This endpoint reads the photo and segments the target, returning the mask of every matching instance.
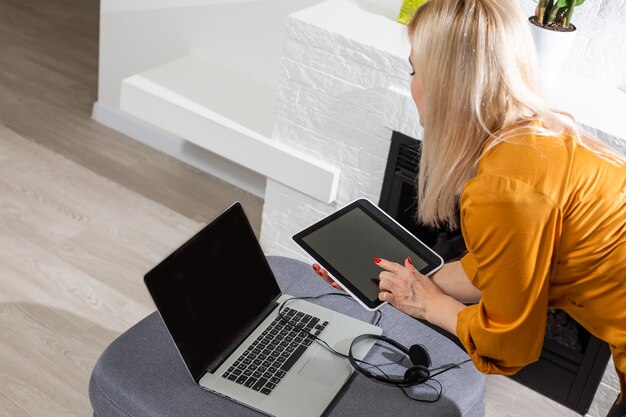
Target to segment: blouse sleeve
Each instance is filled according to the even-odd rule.
[[[471,180],[464,190],[461,202],[461,223],[464,236],[469,252],[462,261],[462,266],[482,294],[480,302],[461,311],[457,319],[457,334],[477,368],[483,373],[512,374],[539,358],[544,338],[547,315],[549,284],[556,247],[560,234],[561,214],[553,201],[525,184],[509,178],[493,176]]]

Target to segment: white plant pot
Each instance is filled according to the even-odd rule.
[[[529,20],[529,24],[536,48],[539,73],[539,76],[545,87],[554,80],[562,68],[564,63],[570,52],[576,36],[577,30],[567,32],[555,31],[543,28],[536,25]]]

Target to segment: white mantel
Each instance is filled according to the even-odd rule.
[[[287,37],[282,60],[276,116],[272,138],[340,169],[339,187],[336,201],[326,204],[270,179],[267,180],[261,235],[261,245],[266,253],[293,257],[311,261],[290,239],[294,234],[351,201],[362,196],[378,203],[393,129],[421,140],[422,134],[415,106],[409,94],[410,69],[407,59],[410,48],[406,35],[406,27],[378,14],[368,12],[362,6],[368,4],[366,0],[331,0],[292,14],[287,23]],[[626,153],[626,124],[623,117],[626,106],[626,94],[616,88],[591,84],[575,74],[569,74],[563,85],[555,85],[548,93],[556,107],[571,113],[588,128]],[[617,384],[611,363],[589,413],[594,417],[601,417],[615,398]]]

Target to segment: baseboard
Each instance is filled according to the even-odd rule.
[[[179,138],[147,124],[119,110],[110,108],[97,102],[93,104],[92,118],[99,123],[188,164],[209,174],[221,179],[258,197],[264,199],[266,182],[266,178],[259,174]]]

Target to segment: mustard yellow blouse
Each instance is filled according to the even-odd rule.
[[[482,301],[458,313],[457,334],[478,369],[485,373],[512,374],[539,358],[545,331],[548,307],[561,308],[594,335],[611,345],[616,368],[625,393],[624,374],[626,370],[626,165],[616,166],[600,158],[581,146],[568,134],[555,137],[543,137],[530,134],[497,145],[488,151],[479,163],[477,175],[465,184],[461,198],[461,225],[468,253],[460,262],[472,283],[482,291]]]

